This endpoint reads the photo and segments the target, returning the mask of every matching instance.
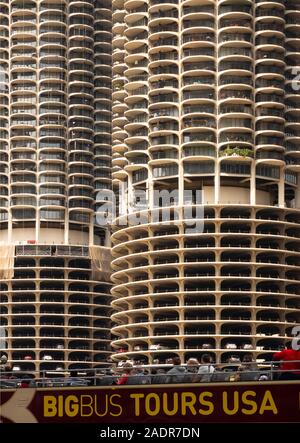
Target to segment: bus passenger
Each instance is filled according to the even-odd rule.
[[[211,380],[212,375],[215,370],[214,366],[212,364],[212,359],[210,355],[208,354],[203,354],[201,358],[201,364],[198,373],[199,375],[200,373],[201,377],[200,381],[203,382],[210,382]]]
[[[273,360],[281,360],[282,362],[280,366],[280,370],[281,372],[279,376],[279,380],[300,380],[300,350],[295,350],[288,347],[280,352],[276,352],[273,356]]]
[[[167,377],[166,383],[170,384],[177,383],[183,383],[184,381],[185,371],[186,373],[185,367],[181,365],[181,361],[180,357],[177,356],[172,359],[173,366],[167,373]]]
[[[192,358],[188,359],[186,367],[186,373],[184,378],[184,382],[187,383],[197,383],[201,380],[201,376],[198,372],[199,368],[199,361],[195,358]]]
[[[122,385],[127,384],[127,382],[129,377],[132,372],[133,367],[132,363],[128,362],[125,362],[123,366],[124,371],[120,378],[117,381],[117,385]]]

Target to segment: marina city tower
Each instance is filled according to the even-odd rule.
[[[0,253],[1,351],[6,353],[13,368],[33,370],[83,368],[87,366],[106,365],[109,353],[110,331],[109,237],[95,221],[96,197],[99,190],[110,189],[110,155],[111,21],[111,3],[107,0],[93,1],[35,0],[0,0]]]
[[[216,362],[226,362],[232,357],[241,358],[249,352],[256,358],[270,359],[274,351],[291,340],[293,328],[300,323],[300,147],[300,2],[293,0],[113,0],[113,183],[123,190],[122,201],[132,212],[146,216],[124,224],[116,217],[113,236],[114,300],[114,359],[127,357],[143,363],[164,363],[168,358],[178,355],[183,361],[209,352]],[[201,229],[192,231],[190,224],[191,217],[203,223]]]

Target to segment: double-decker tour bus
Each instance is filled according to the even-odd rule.
[[[168,372],[164,371],[139,369],[127,377],[125,385],[117,384],[121,377],[120,372],[108,373],[98,370],[90,373],[86,370],[73,372],[47,372],[38,377],[33,374],[1,375],[0,418],[1,423],[104,423],[108,424],[127,423],[162,423],[167,424],[192,423],[278,423],[300,423],[300,380],[281,377],[280,370],[274,371],[271,366],[260,365],[255,371],[240,373],[234,365],[224,365],[216,370],[197,379],[197,374],[188,374],[185,369],[181,377],[168,376]]]

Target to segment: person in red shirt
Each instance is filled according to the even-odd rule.
[[[280,369],[281,372],[279,378],[281,380],[300,380],[300,350],[296,350],[288,348],[276,353],[272,356],[274,360],[281,360]]]
[[[127,362],[123,365],[123,369],[124,371],[121,376],[117,381],[117,385],[122,385],[127,384],[128,379],[131,374],[133,369],[133,365],[129,362]]]

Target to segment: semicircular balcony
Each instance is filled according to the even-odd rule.
[[[209,117],[204,118],[199,115],[192,115],[188,116],[184,116],[182,119],[181,126],[183,138],[183,142],[185,143],[185,136],[187,133],[196,135],[197,133],[200,137],[200,133],[204,131],[207,134],[211,133],[212,135],[215,134],[216,127],[216,123],[215,118]]]
[[[149,68],[152,72],[156,68],[162,65],[167,66],[168,64],[172,66],[176,64],[176,60],[178,60],[178,51],[173,49],[163,48],[156,48],[158,47],[150,49],[149,54]]]
[[[125,98],[124,96],[124,103],[127,105],[128,109],[144,109],[142,108],[135,108],[135,105],[141,104],[142,105],[146,103],[148,99],[148,90],[147,86],[143,85],[136,88],[132,88],[127,91],[127,94]]]
[[[246,63],[252,61],[253,53],[253,52],[252,48],[250,44],[245,45],[247,44],[235,43],[237,44],[231,43],[225,43],[219,50],[219,55],[220,63],[223,62],[228,62],[226,63],[233,61],[240,61],[241,63],[245,62]]]
[[[148,15],[148,9],[144,6],[146,5],[143,5],[137,8],[131,6],[131,7],[121,10],[115,11],[113,14],[113,20],[118,22],[123,21],[127,24],[128,27],[131,27],[140,26],[135,24],[143,19],[147,19]],[[122,18],[122,20],[118,19]]]
[[[275,31],[275,35],[280,32],[280,33],[284,33],[285,18],[285,14],[284,7],[281,2],[272,2],[271,5],[266,2],[262,2],[261,5],[257,5],[255,13],[255,27],[256,33],[262,34],[266,34],[266,31]]]
[[[256,142],[258,147],[262,148],[261,144],[262,145],[274,145],[283,146],[282,142],[284,137],[284,125],[282,121],[276,122],[271,118],[269,119],[261,119],[256,122]],[[278,158],[281,164],[283,158]],[[278,160],[275,157],[274,160]],[[267,151],[268,153],[268,148]]]
[[[135,45],[131,44],[128,48],[128,45],[123,51],[117,48],[115,51],[114,58],[120,60],[124,60],[126,64],[127,63],[133,63],[140,58],[146,55],[147,54],[148,46],[145,42],[139,40],[135,40]],[[129,41],[132,43],[132,40]]]
[[[178,151],[175,147],[171,147],[167,149],[165,149],[159,145],[158,146],[152,145],[150,147],[150,153],[151,157],[148,163],[148,165],[153,167],[158,165],[162,165],[169,164],[172,162],[178,163],[177,158],[178,160]]]
[[[183,62],[183,66],[182,67],[184,76],[186,77],[189,76],[193,76],[193,72],[201,73],[199,74],[202,75],[213,75],[216,70],[216,68],[215,61],[210,59],[210,57],[206,60],[205,56],[204,59],[197,61],[189,61]]]
[[[256,136],[256,146],[260,148],[265,148],[272,149],[270,148],[276,149],[285,147],[284,146],[284,135],[273,135],[271,131],[271,133],[267,132],[264,132]]]
[[[130,151],[125,153],[125,157],[124,166],[126,172],[131,171],[135,171],[141,169],[142,166],[148,164],[148,159],[149,161],[148,155],[145,151],[145,153],[141,153],[133,151]],[[121,164],[119,160],[117,164]]]
[[[128,113],[128,117],[124,119],[124,129],[128,132],[136,130],[139,128],[147,128],[147,121],[148,123],[147,113],[143,109],[141,113],[140,110],[136,110],[136,112],[130,112],[130,116]],[[114,121],[116,125],[119,120],[115,119],[115,121]],[[119,126],[121,126],[120,123]]]
[[[273,76],[274,80],[278,75],[284,76],[285,62],[284,52],[283,48],[275,51],[271,46],[267,46],[262,50],[257,50],[256,53],[255,72],[262,77],[267,77],[267,74],[275,74]],[[269,75],[269,79],[271,76]]]
[[[216,157],[216,152],[215,147],[210,146],[200,145],[195,144],[194,147],[192,144],[191,146],[187,145],[184,147],[182,155],[184,159],[193,161],[206,159],[208,160],[212,157]]]
[[[172,122],[169,122],[165,123],[161,123],[160,127],[162,128],[161,131],[153,131],[149,133],[149,144],[150,148],[155,147],[167,145],[167,146],[176,148],[179,142],[179,138],[177,134],[176,126],[177,125]]]
[[[178,89],[179,84],[177,79],[175,79],[170,76],[169,78],[167,77],[161,80],[153,81],[149,83],[149,88],[152,94],[156,94],[164,92],[170,92],[168,93],[176,92]]]
[[[227,0],[220,0],[219,9],[219,15],[230,14],[234,13],[247,14],[252,15],[252,4],[251,0],[241,0],[237,1]]]
[[[148,72],[148,60],[143,54],[140,58],[139,56],[138,59],[132,62],[127,64],[126,69],[122,73],[126,78],[130,79],[130,77],[134,77],[139,76],[144,74],[145,76]]]
[[[245,30],[252,30],[252,15],[247,12],[242,12],[244,11],[238,12],[233,11],[231,12],[225,13],[219,16],[219,31],[223,30],[229,32],[236,31],[240,33],[245,32]]]
[[[269,115],[275,118],[283,118],[284,114],[283,113],[281,96],[284,92],[284,84],[282,79],[278,77],[274,78],[273,74],[264,74],[256,77],[256,93],[258,98],[257,103],[257,116],[261,119]],[[270,102],[273,102],[271,107]]]
[[[178,13],[176,9],[173,10],[164,12],[164,11],[159,12],[157,17],[155,17],[155,13],[149,15],[149,40],[151,41],[155,36],[155,34],[159,34],[160,37],[164,37],[168,35],[177,35],[179,31],[178,27],[179,23],[178,17]],[[152,19],[153,14],[154,18]]]
[[[142,45],[147,44],[148,32],[147,20],[143,18],[140,22],[140,26],[129,27],[125,30],[124,35],[125,40],[123,45],[117,41],[119,43],[116,47],[123,48],[127,51],[133,51]],[[115,47],[115,42],[116,37],[114,37],[113,43]]]
[[[213,33],[215,26],[215,19],[211,14],[198,12],[192,9],[190,13],[185,14],[183,8],[182,23],[182,36],[193,35],[196,29],[201,29],[201,33],[209,34]],[[208,42],[213,41],[208,38],[207,39]],[[198,9],[195,6],[194,9]],[[201,38],[204,36],[201,34]],[[184,39],[182,43],[185,43]],[[205,38],[206,40],[206,35]]]
[[[179,111],[177,107],[173,106],[168,106],[168,105],[164,107],[157,107],[149,112],[149,122],[152,132],[156,132],[158,130],[154,128],[156,128],[160,125],[166,126],[167,125],[173,125],[173,127],[178,127],[175,125],[178,125],[178,121]]]
[[[228,75],[239,76],[239,75],[244,76],[246,75],[250,72],[252,75],[252,62],[250,61],[241,61],[233,59],[234,60],[227,61],[229,60],[224,60],[220,61],[219,65],[219,69],[220,75],[225,75],[230,76]]]
[[[177,93],[173,92],[161,93],[151,95],[149,98],[149,122],[151,121],[153,124],[153,118],[160,120],[160,117],[175,117],[179,114]]]
[[[152,67],[149,71],[149,80],[151,83],[155,83],[161,81],[171,81],[173,80],[174,82],[178,81],[179,72],[178,63],[175,61],[171,61],[163,60],[159,62],[157,61],[152,63]]]
[[[299,152],[297,152],[293,155],[290,155],[286,156],[286,166],[288,171],[293,171],[297,173],[300,171],[300,157]]]
[[[270,73],[274,73],[276,77],[277,74],[284,76],[285,60],[284,47],[274,47],[274,45],[264,45],[262,49],[257,49],[255,54],[256,58],[256,72],[259,74],[267,74],[270,68]]]

